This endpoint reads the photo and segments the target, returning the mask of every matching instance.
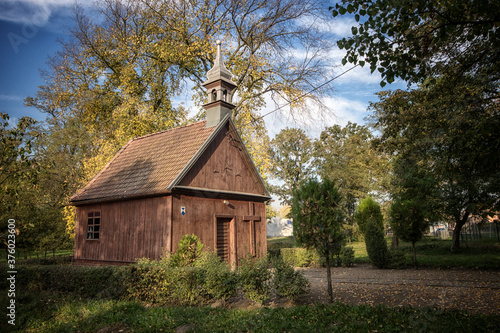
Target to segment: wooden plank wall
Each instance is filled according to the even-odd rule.
[[[234,141],[237,137],[235,132],[229,130],[229,123],[226,128],[221,131],[197,162],[183,179],[179,185],[211,189],[215,189],[265,195],[267,194],[263,184],[256,171],[251,161],[247,156],[241,143]]]
[[[256,255],[260,257],[264,256],[267,251],[267,231],[265,203],[259,202],[254,202],[255,214],[261,217],[261,222],[251,222],[242,220],[244,216],[252,215],[251,206],[249,201],[228,199],[229,205],[224,204],[224,200],[220,199],[201,197],[195,197],[184,195],[173,195],[172,210],[172,218],[173,222],[172,235],[172,247],[175,252],[179,242],[183,235],[190,234],[196,234],[204,245],[204,250],[216,251],[216,225],[217,217],[224,218],[233,218],[231,229],[236,244],[231,244],[235,247],[231,256],[234,260],[236,265],[238,258],[246,257],[251,251],[252,246],[251,241],[251,223],[255,223],[255,231]],[[185,215],[181,215],[181,207],[185,208]]]
[[[116,202],[76,207],[75,249],[74,254],[75,262],[82,259],[124,262],[132,262],[139,258],[146,257],[153,259],[159,259],[162,254],[171,250],[171,214],[172,200],[171,196]],[[86,240],[87,220],[87,212],[97,210],[101,211],[101,228],[99,240]]]

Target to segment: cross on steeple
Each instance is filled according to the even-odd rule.
[[[250,247],[251,255],[254,256],[256,255],[256,247],[255,226],[255,222],[260,222],[262,217],[255,215],[255,204],[251,202],[249,202],[249,211],[251,215],[245,216],[243,216],[243,221],[251,223],[250,224]]]

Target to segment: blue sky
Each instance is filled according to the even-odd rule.
[[[63,38],[67,26],[71,24],[73,0],[3,0],[0,5],[0,111],[9,114],[12,122],[23,116],[28,116],[42,121],[46,116],[33,108],[24,107],[23,102],[26,97],[35,95],[38,86],[44,84],[40,76],[40,69],[44,68],[49,56],[53,54],[59,49],[58,38]],[[380,76],[371,74],[367,68],[358,68],[334,81],[334,96],[325,100],[325,104],[329,107],[329,111],[320,115],[313,112],[311,116],[297,123],[287,117],[286,111],[281,113],[274,113],[265,118],[271,138],[285,126],[305,128],[312,137],[316,137],[324,127],[336,124],[345,125],[348,121],[362,123],[364,117],[368,114],[366,110],[370,101],[376,101],[375,93],[380,90]],[[323,28],[330,30],[333,39],[348,35],[354,20],[346,18],[332,19],[331,25]],[[333,65],[339,64],[344,52],[340,50],[334,50],[329,57]],[[334,75],[338,75],[350,67],[349,63],[346,67],[336,66]],[[405,88],[404,84],[400,82],[388,86],[387,89]],[[264,114],[273,109],[273,104],[261,112]],[[91,1],[82,0],[83,5],[89,5]]]

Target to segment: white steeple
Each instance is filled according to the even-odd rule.
[[[206,111],[206,118],[207,122],[206,127],[211,127],[215,126],[228,114],[230,114],[235,107],[232,103],[232,99],[234,91],[237,86],[232,80],[232,74],[225,66],[221,54],[221,42],[217,39],[217,52],[213,67],[207,73],[207,80],[202,85],[207,89],[208,97],[208,103],[203,105]]]

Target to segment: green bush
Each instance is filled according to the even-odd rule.
[[[403,251],[398,249],[391,249],[389,250],[390,260],[390,267],[393,268],[400,269],[407,268],[408,266],[408,261]]]
[[[127,297],[130,299],[160,304],[190,305],[194,305],[202,303],[206,300],[202,287],[203,281],[203,269],[195,267],[171,267],[169,261],[151,261],[146,259],[141,261],[136,265],[130,266],[131,270],[126,282],[127,288]]]
[[[184,235],[179,242],[178,246],[177,251],[172,257],[173,263],[174,261],[174,266],[180,267],[187,266],[191,265],[202,253],[203,245],[199,240],[197,236],[193,234],[194,235]]]
[[[272,284],[277,295],[279,296],[288,298],[295,301],[301,296],[306,293],[309,287],[309,282],[300,271],[295,271],[293,267],[282,259],[282,257],[277,257],[272,259],[272,265],[274,269],[274,275],[272,280]]]
[[[195,266],[203,270],[203,278],[202,287],[204,292],[211,298],[219,300],[225,300],[233,296],[236,292],[238,284],[238,276],[227,263],[222,261],[215,252],[204,252],[195,263]]]
[[[388,267],[389,263],[389,254],[386,242],[384,238],[384,232],[378,223],[368,221],[365,227],[366,228],[365,239],[366,247],[369,258],[373,265],[378,268],[384,268]]]
[[[268,258],[264,257],[260,259],[250,257],[241,260],[241,264],[238,268],[239,280],[243,292],[247,298],[261,304],[269,298],[270,289],[269,287],[270,273],[269,269],[270,267]]]
[[[118,298],[123,296],[127,292],[124,283],[127,278],[126,267],[87,267],[71,266],[48,265],[44,266],[17,266],[16,284],[20,290],[24,290],[34,294],[44,291],[67,293],[71,293],[83,298]]]
[[[294,267],[304,267],[319,266],[321,263],[321,258],[315,250],[310,250],[303,248],[281,248],[281,255],[284,261]]]
[[[350,267],[353,263],[354,262],[355,254],[353,247],[347,246],[345,247],[343,247],[340,253],[340,258],[342,265],[346,267]]]
[[[24,265],[32,266],[37,265],[70,265],[72,261],[72,257],[70,256],[57,256],[55,257],[47,257],[35,258],[31,258],[20,260],[20,262]]]

